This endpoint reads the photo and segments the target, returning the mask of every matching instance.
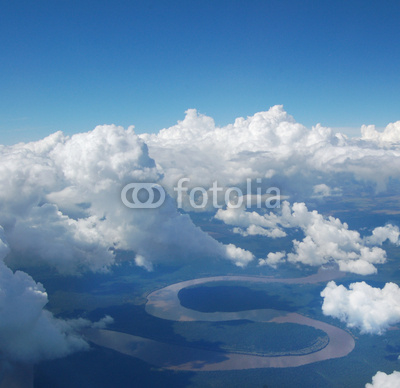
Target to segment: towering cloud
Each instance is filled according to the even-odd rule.
[[[400,171],[400,154],[395,143],[383,149],[371,129],[363,129],[364,139],[352,140],[319,125],[310,130],[298,123],[278,105],[265,112],[260,112],[251,117],[237,119],[233,124],[218,128],[211,118],[188,109],[185,119],[173,127],[161,130],[159,134],[136,136],[133,127],[126,129],[112,125],[97,126],[93,131],[68,137],[59,132],[37,142],[0,148],[0,221],[11,249],[8,259],[17,265],[43,261],[65,273],[106,270],[115,262],[115,249],[132,250],[132,260],[148,270],[159,261],[208,255],[225,257],[242,266],[251,260],[252,254],[241,254],[218,243],[193,225],[189,217],[178,212],[175,203],[168,194],[164,204],[158,209],[127,209],[120,200],[121,189],[129,182],[156,182],[165,184],[171,195],[178,178],[187,177],[187,188],[202,184],[207,190],[216,180],[224,189],[217,195],[223,196],[226,189],[234,184],[242,185],[251,178],[284,186],[287,193],[304,191],[310,197],[340,196],[341,190],[338,177],[346,174],[357,179],[376,181],[381,187],[390,176],[398,176]],[[281,217],[278,223],[271,214],[267,217],[236,213],[230,209],[218,211],[217,217],[229,223],[229,218],[237,217],[236,231],[245,235],[261,234],[274,238],[285,236],[285,227],[301,227],[306,235],[303,241],[294,241],[294,250],[285,256],[272,256],[261,262],[276,265],[283,260],[317,265],[326,262],[329,256],[339,263],[341,269],[363,274],[375,272],[374,264],[385,262],[385,252],[377,247],[385,239],[397,241],[398,231],[393,225],[378,230],[367,240],[363,242],[357,232],[351,231],[337,219],[326,220],[316,213],[308,212],[304,204],[294,203],[292,216]],[[386,133],[396,133],[397,123],[387,126]],[[395,140],[393,135],[384,141]],[[145,140],[149,145],[151,158]],[[390,162],[390,169],[384,168]]]
[[[11,251],[8,259],[16,264],[31,265],[36,262],[44,262],[64,273],[77,273],[85,271],[105,271],[115,262],[115,249],[132,250],[132,261],[138,257],[137,263],[148,269],[156,261],[181,260],[203,256],[220,256],[231,260],[241,266],[249,260],[231,251],[194,226],[189,216],[179,214],[173,201],[169,196],[160,208],[150,209],[129,209],[121,202],[121,191],[125,184],[133,182],[158,182],[161,174],[154,161],[149,157],[147,147],[135,134],[132,126],[125,131],[121,126],[97,126],[93,131],[68,137],[58,132],[38,142],[0,148],[0,223],[4,228]]]
[[[90,321],[82,319],[72,320],[64,320],[55,318],[50,312],[44,309],[48,301],[48,297],[42,285],[36,282],[27,274],[21,271],[12,272],[2,261],[9,251],[5,241],[4,232],[0,228],[0,309],[1,313],[0,322],[0,347],[2,360],[24,362],[30,363],[45,359],[62,357],[76,351],[89,349],[89,345],[81,336],[77,330],[93,325]],[[103,326],[112,321],[110,316],[96,323]]]
[[[363,127],[363,139],[350,139],[318,124],[310,130],[298,123],[279,106],[275,106],[264,112],[260,112],[248,118],[239,118],[232,124],[222,127],[216,126],[212,118],[199,114],[193,109],[187,110],[185,118],[176,125],[162,130],[157,134],[146,134],[141,136],[149,146],[150,153],[162,167],[165,173],[163,181],[170,189],[181,176],[190,177],[189,187],[204,185],[210,187],[212,182],[216,180],[223,186],[237,185],[249,178],[262,178],[267,181],[283,186],[289,195],[296,193],[304,198],[315,195],[339,195],[344,188],[349,191],[349,187],[343,187],[344,177],[347,186],[353,180],[374,183],[378,190],[384,190],[386,184],[390,178],[398,178],[400,174],[400,152],[398,143],[399,123],[389,124],[382,135],[372,127]],[[381,137],[385,140],[386,147],[381,146]]]
[[[395,145],[400,143],[400,121],[394,122],[396,123],[391,123],[385,128],[383,132],[377,131],[375,125],[363,125],[361,129],[362,139],[366,141],[371,141],[376,143],[380,146],[386,147]]]
[[[372,287],[364,282],[352,283],[347,290],[343,285],[337,285],[332,280],[320,294],[324,299],[322,309],[324,314],[337,318],[346,323],[348,327],[361,329],[361,333],[382,334],[390,326],[400,322],[400,289],[398,285],[394,283],[386,283],[382,289]]]
[[[147,146],[135,134],[132,126],[128,130],[112,125],[96,127],[93,131],[68,137],[59,132],[37,142],[0,148],[0,230],[0,346],[3,359],[21,362],[34,362],[41,359],[61,357],[75,351],[88,349],[88,345],[79,333],[79,328],[91,326],[91,322],[83,319],[65,320],[55,318],[45,307],[48,301],[48,296],[42,285],[34,281],[27,273],[20,271],[14,272],[5,265],[4,260],[14,268],[22,265],[27,268],[37,263],[50,265],[62,273],[77,274],[87,271],[107,271],[115,261],[115,250],[120,249],[130,251],[134,262],[150,271],[158,261],[175,261],[217,256],[232,260],[236,265],[244,266],[254,258],[252,254],[231,244],[226,246],[219,243],[194,225],[189,216],[180,214],[173,200],[167,196],[165,203],[157,209],[129,209],[121,202],[121,190],[125,184],[133,182],[158,182],[162,173],[148,154]],[[93,326],[102,327],[111,322],[111,318],[107,317]]]

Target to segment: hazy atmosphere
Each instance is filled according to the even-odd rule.
[[[397,66],[400,61],[400,5],[394,1],[146,1],[16,1],[1,2],[0,23],[2,61],[0,68],[0,387],[311,387],[400,387],[400,74]]]

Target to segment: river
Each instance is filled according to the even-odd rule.
[[[344,273],[334,270],[320,269],[318,273],[307,277],[286,279],[267,277],[243,276],[217,276],[194,279],[176,283],[150,293],[147,297],[146,312],[161,319],[177,321],[227,321],[243,319],[259,322],[292,323],[310,326],[323,331],[329,336],[329,342],[327,346],[320,350],[310,354],[291,356],[262,356],[246,354],[222,352],[200,349],[193,347],[171,344],[109,330],[99,330],[91,329],[86,331],[85,335],[92,342],[138,358],[151,364],[168,369],[194,371],[209,371],[275,367],[275,368],[294,367],[334,358],[344,357],[354,349],[355,341],[349,333],[335,326],[296,313],[270,309],[261,309],[236,312],[226,312],[204,313],[186,308],[181,305],[178,294],[181,289],[191,286],[212,282],[235,281],[270,283],[300,284],[325,282],[344,275]]]

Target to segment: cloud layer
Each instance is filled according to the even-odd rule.
[[[116,250],[125,250],[135,264],[149,271],[154,270],[158,263],[176,263],[208,257],[222,257],[243,268],[255,258],[253,254],[232,244],[223,245],[195,226],[188,215],[179,212],[172,197],[178,178],[186,177],[188,189],[199,186],[209,189],[216,180],[222,188],[218,199],[224,199],[226,190],[235,185],[244,189],[245,198],[253,199],[255,192],[245,190],[248,179],[259,179],[263,188],[273,186],[281,188],[285,195],[312,198],[317,201],[352,191],[342,183],[374,184],[377,190],[385,190],[386,184],[400,176],[400,122],[391,124],[381,133],[372,126],[362,128],[362,138],[352,140],[318,124],[310,130],[298,123],[278,105],[248,118],[237,118],[233,124],[217,127],[211,118],[188,109],[185,118],[176,125],[154,134],[136,135],[132,126],[127,129],[113,125],[102,125],[89,132],[68,137],[58,132],[40,141],[0,148],[0,308],[5,312],[0,322],[0,347],[6,359],[22,361],[30,361],[61,356],[87,348],[87,344],[77,333],[79,328],[92,324],[84,320],[65,321],[56,318],[44,308],[48,298],[43,286],[21,271],[13,272],[7,265],[14,268],[46,264],[65,274],[78,274],[88,271],[107,271],[116,263]],[[386,240],[398,245],[400,233],[399,228],[390,224],[374,229],[371,235],[363,238],[339,219],[308,210],[303,202],[284,202],[280,211],[264,214],[231,208],[219,209],[215,217],[235,227],[234,231],[243,235],[260,235],[269,238],[285,238],[289,229],[302,231],[304,237],[301,241],[293,240],[292,251],[269,252],[259,263],[276,267],[283,262],[320,265],[333,261],[343,270],[365,275],[376,272],[376,264],[385,263],[386,253],[380,246]],[[331,282],[323,292],[325,314],[336,317],[366,333],[380,333],[399,320],[398,287],[390,282],[381,290],[357,282],[348,289]],[[151,182],[163,184],[169,193],[164,204],[157,209],[128,209],[121,201],[121,189],[130,182]],[[96,327],[103,327],[111,318],[105,318]]]
[[[391,326],[400,322],[400,289],[398,285],[394,283],[386,283],[382,289],[372,287],[364,282],[351,283],[348,289],[342,285],[338,285],[332,280],[321,293],[323,300],[322,310],[324,314],[337,318],[346,323],[347,327],[360,329],[361,333],[377,334],[381,334]]]
[[[129,209],[122,204],[120,193],[125,184],[133,182],[158,182],[162,176],[153,159],[149,157],[147,147],[135,134],[132,126],[125,131],[122,127],[104,125],[96,127],[93,131],[68,137],[59,132],[37,142],[0,148],[0,223],[3,227],[11,251],[7,260],[15,265],[31,265],[36,262],[46,263],[61,272],[72,274],[87,271],[104,271],[115,263],[115,249],[132,251],[132,261],[137,257],[143,257],[136,263],[147,263],[145,268],[151,269],[152,263],[184,260],[195,257],[217,256],[229,259],[242,266],[249,259],[236,253],[230,256],[231,251],[194,226],[189,216],[180,214],[173,200],[169,196],[161,207],[156,209]]]
[[[275,106],[264,112],[260,112],[248,118],[239,118],[232,124],[222,127],[216,126],[212,118],[198,113],[194,108],[188,110],[184,119],[173,126],[162,130],[157,134],[145,134],[140,136],[149,146],[150,153],[165,172],[163,182],[171,190],[181,176],[190,178],[189,187],[202,186],[210,187],[216,179],[221,186],[239,185],[249,178],[260,178],[284,189],[288,195],[300,194],[303,198],[315,195],[339,195],[343,189],[350,190],[344,186],[356,179],[360,185],[369,182],[375,184],[377,190],[384,190],[388,180],[400,177],[399,122],[388,125],[383,133],[377,132],[374,127],[362,127],[362,138],[350,139],[319,124],[309,129],[297,122],[279,106]],[[387,145],[383,148],[382,141]]]
[[[124,206],[121,200],[121,190],[125,184],[133,182],[158,182],[163,174],[148,153],[147,146],[135,134],[132,126],[125,131],[121,126],[97,126],[93,131],[68,137],[59,132],[37,142],[6,147],[0,145],[0,309],[2,313],[0,321],[0,340],[1,358],[11,361],[30,362],[51,358],[61,357],[76,351],[88,349],[88,345],[78,331],[85,327],[103,327],[113,320],[109,316],[95,324],[85,319],[66,320],[58,319],[44,308],[48,301],[48,296],[43,286],[26,273],[18,270],[13,272],[7,265],[13,268],[48,265],[65,274],[80,274],[86,271],[107,271],[116,261],[116,249],[124,250],[131,254],[131,261],[149,271],[159,262],[174,263],[208,257],[220,257],[231,260],[237,266],[244,266],[254,258],[252,254],[231,244],[225,246],[214,239],[193,224],[189,216],[179,213],[173,200],[169,196],[159,209],[130,209]]]
[[[157,209],[127,209],[121,202],[119,197],[123,186],[131,182],[156,182],[165,184],[171,195],[176,195],[173,189],[179,177],[188,177],[187,188],[202,184],[207,190],[215,180],[224,188],[219,194],[222,198],[226,189],[234,184],[244,187],[248,179],[261,179],[263,185],[270,183],[284,188],[287,193],[305,190],[312,199],[341,194],[340,180],[344,173],[357,179],[374,181],[381,188],[390,177],[400,176],[400,153],[393,142],[390,147],[382,147],[379,139],[363,130],[364,139],[352,140],[319,125],[310,130],[298,123],[278,105],[265,112],[260,112],[246,119],[240,117],[232,124],[225,127],[217,127],[212,119],[189,109],[184,120],[158,134],[137,136],[132,126],[126,130],[114,125],[97,126],[93,131],[68,137],[59,132],[37,142],[0,148],[0,223],[4,228],[11,252],[7,260],[17,265],[45,262],[64,273],[78,273],[86,271],[105,271],[115,263],[115,249],[132,251],[132,261],[150,270],[154,264],[179,259],[186,260],[192,257],[216,256],[228,258],[241,267],[250,261],[251,254],[239,254],[218,243],[193,225],[189,217],[179,213],[173,200],[168,196],[163,206]],[[278,260],[276,255],[264,262],[277,264],[281,260],[297,261],[315,265],[326,262],[328,257],[334,255],[342,269],[363,274],[374,273],[376,264],[385,261],[384,253],[380,248],[368,246],[379,245],[380,234],[388,231],[379,231],[366,242],[360,242],[356,232],[347,230],[338,220],[328,222],[313,214],[307,226],[296,226],[304,229],[306,237],[302,242],[294,241],[294,251]],[[236,231],[246,235],[262,234],[273,238],[285,236],[284,225],[269,227],[258,221]],[[398,127],[396,123],[387,127],[387,133],[392,133]],[[320,226],[326,233],[320,236],[312,230]],[[330,231],[340,232],[334,237],[326,238]],[[300,205],[294,204],[296,214],[301,214]],[[145,141],[149,144],[151,158]]]
[[[334,217],[325,217],[316,211],[309,211],[304,203],[295,203],[291,206],[289,202],[284,201],[279,212],[272,212],[264,214],[260,214],[254,211],[247,211],[243,208],[235,208],[219,209],[214,217],[230,225],[235,225],[234,232],[239,233],[244,236],[253,235],[259,235],[271,238],[278,238],[286,236],[285,230],[292,229],[301,229],[305,236],[302,241],[294,240],[292,252],[270,252],[265,259],[259,259],[259,265],[269,265],[276,268],[279,263],[288,262],[317,266],[332,262],[339,264],[340,270],[365,275],[377,272],[375,265],[384,263],[386,259],[386,252],[378,246],[387,240],[398,245],[400,235],[398,227],[389,224],[384,227],[374,229],[371,236],[362,238],[358,232],[349,229],[347,224]]]

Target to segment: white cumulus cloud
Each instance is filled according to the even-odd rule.
[[[366,241],[371,244],[381,245],[381,244],[387,240],[394,244],[399,245],[399,240],[400,232],[398,227],[390,224],[387,225],[383,227],[378,227],[373,230],[372,235],[366,238]]]
[[[280,106],[274,106],[267,111],[258,113],[246,118],[237,118],[234,123],[222,127],[216,126],[212,118],[199,113],[193,109],[188,110],[184,119],[172,127],[163,129],[157,134],[144,134],[140,136],[149,146],[150,155],[154,157],[165,173],[163,180],[171,193],[179,178],[184,177],[189,178],[188,187],[204,186],[207,190],[216,179],[223,188],[243,184],[247,178],[255,179],[259,178],[276,185],[284,186],[288,194],[300,193],[303,197],[340,195],[343,189],[349,190],[349,183],[357,181],[359,185],[365,182],[374,183],[377,190],[384,190],[388,181],[392,178],[398,179],[400,175],[400,147],[397,143],[400,122],[389,124],[385,130],[384,140],[390,143],[390,147],[381,147],[380,138],[374,129],[367,130],[363,127],[363,138],[350,139],[319,124],[309,129],[297,122]]]
[[[79,333],[79,329],[92,326],[91,322],[85,319],[65,320],[55,318],[52,313],[44,309],[48,301],[48,296],[42,285],[35,282],[27,273],[20,271],[14,272],[5,265],[3,260],[8,251],[7,244],[5,243],[3,230],[0,229],[0,346],[2,358],[9,361],[26,362],[30,363],[45,359],[51,359],[65,356],[76,351],[87,350],[89,346]],[[103,326],[112,322],[110,317],[105,317],[100,322]]]
[[[237,247],[233,244],[227,244],[226,247],[227,256],[233,260],[237,266],[241,267],[245,267],[248,263],[254,259],[254,255],[250,252],[241,248]]]
[[[261,265],[259,266],[268,265],[274,268],[277,268],[278,264],[282,263],[284,258],[286,255],[286,253],[284,252],[275,252],[277,253],[272,252],[268,253],[268,254],[266,259],[259,259],[259,260],[258,264]]]
[[[364,388],[399,388],[400,386],[400,372],[396,371],[394,371],[390,374],[385,374],[387,373],[379,371],[373,376],[372,381],[372,383],[367,383]]]
[[[16,265],[27,266],[43,262],[63,273],[73,274],[88,271],[107,271],[115,262],[115,249],[132,251],[132,261],[140,257],[136,262],[149,268],[157,261],[185,260],[206,255],[223,257],[236,262],[237,255],[230,256],[230,251],[193,224],[189,216],[180,214],[173,200],[169,196],[161,207],[153,209],[130,209],[124,206],[121,200],[121,189],[129,182],[158,182],[163,175],[149,155],[146,144],[134,133],[133,126],[126,129],[113,125],[102,125],[91,131],[68,137],[59,132],[37,142],[0,148],[0,223],[4,228],[6,237],[11,249],[8,259]]]
[[[377,142],[378,144],[387,146],[392,143],[400,143],[400,121],[396,121],[398,122],[388,124],[386,128],[381,132],[376,130],[376,127],[373,125],[363,125],[361,129],[362,139],[364,140]]]
[[[321,293],[323,300],[322,310],[324,314],[337,318],[346,323],[347,327],[360,329],[361,333],[381,334],[391,326],[400,322],[400,289],[398,285],[394,283],[386,283],[382,289],[373,287],[364,282],[351,283],[348,289],[342,285],[338,285],[332,280]]]
[[[313,266],[317,266],[332,262],[336,262],[339,266],[340,270],[365,275],[377,272],[375,265],[384,263],[386,259],[386,251],[375,245],[380,245],[387,239],[397,244],[399,229],[389,224],[382,228],[375,228],[370,237],[362,238],[358,232],[349,229],[347,224],[334,217],[325,217],[316,211],[309,211],[304,203],[295,203],[291,206],[289,202],[284,201],[279,212],[272,212],[260,214],[254,211],[247,211],[243,208],[235,208],[219,209],[214,218],[221,220],[227,224],[236,226],[234,231],[243,235],[259,235],[273,238],[286,237],[285,229],[301,229],[305,237],[301,241],[293,240],[293,248],[291,252],[280,252],[276,254],[269,253],[267,258],[259,261],[260,266],[267,264],[275,267],[282,262],[300,263]]]

